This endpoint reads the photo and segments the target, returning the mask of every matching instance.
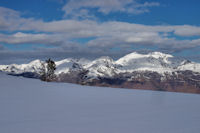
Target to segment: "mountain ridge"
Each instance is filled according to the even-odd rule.
[[[65,73],[67,73],[74,63],[76,63],[83,67],[85,69],[90,69],[92,72],[95,68],[101,71],[105,71],[106,68],[116,69],[114,70],[118,73],[123,72],[144,71],[148,71],[157,72],[162,74],[166,72],[171,73],[177,71],[183,71],[188,70],[196,72],[200,72],[200,63],[190,62],[192,61],[181,59],[175,59],[172,55],[159,52],[153,52],[146,54],[141,54],[136,52],[132,52],[132,53],[126,55],[122,57],[117,60],[113,60],[112,58],[107,56],[103,56],[94,60],[89,60],[82,58],[81,59],[67,58],[59,61],[55,61],[55,63],[57,67],[56,74]],[[0,65],[0,70],[4,72],[17,74],[25,72],[34,72],[38,73],[39,69],[44,61],[42,61],[38,59],[36,59],[27,64],[18,64],[4,65]],[[110,76],[112,76],[111,73]]]
[[[58,78],[54,81],[61,82],[67,82],[80,84],[102,86],[118,87],[127,88],[142,89],[161,90],[170,91],[187,92],[200,93],[200,64],[186,60],[182,59],[178,59],[172,55],[166,54],[159,52],[154,52],[146,54],[142,54],[134,52],[117,59],[119,60],[114,60],[107,56],[101,57],[94,60],[80,59],[69,58],[55,62],[57,68],[55,72]],[[23,64],[19,65],[15,64],[7,65],[0,65],[0,70],[9,74],[14,75],[35,78],[40,78],[40,70],[44,61],[35,60],[27,64]]]

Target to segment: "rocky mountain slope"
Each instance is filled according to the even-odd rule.
[[[103,86],[120,87],[124,88],[145,89],[157,90],[170,91],[185,92],[200,93],[200,64],[186,60],[177,58],[171,55],[158,52],[154,52],[146,54],[142,54],[135,52],[133,52],[115,61],[109,57],[103,57],[96,59],[92,61],[85,59],[77,59],[69,58],[59,61],[55,62],[57,68],[55,72],[57,76],[56,81],[61,82],[68,82],[81,84]],[[35,78],[39,78],[42,65],[43,61],[35,60],[27,64],[23,64],[19,65],[15,64],[7,65],[0,65],[0,70],[9,74]]]

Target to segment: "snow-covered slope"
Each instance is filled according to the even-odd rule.
[[[140,54],[136,52],[132,52],[134,53],[131,53],[117,60],[116,62],[120,64],[126,64],[132,60],[136,59],[149,58],[161,59],[164,61],[162,62],[169,63],[168,58],[173,58],[173,56],[168,54],[166,54],[159,52],[154,52],[147,54]]]
[[[64,73],[68,73],[71,68],[72,70],[74,63],[75,65],[75,63],[80,65],[80,67],[82,67],[90,63],[92,61],[90,61],[86,59],[81,58],[83,59],[78,59],[68,58],[60,61],[56,61],[55,64],[56,64],[56,68],[57,68],[55,73],[58,74]]]
[[[147,54],[142,54],[135,52],[133,52],[115,61],[109,57],[102,57],[95,60],[91,61],[84,59],[76,59],[70,58],[55,62],[57,67],[55,74],[68,73],[70,69],[74,69],[74,64],[79,67],[89,71],[88,76],[91,77],[96,77],[100,76],[105,77],[111,77],[117,73],[131,72],[136,71],[150,71],[157,72],[161,74],[167,73],[171,73],[177,71],[181,71],[190,70],[196,72],[200,72],[200,65],[199,63],[191,62],[187,60],[179,59],[171,55],[162,53],[160,52],[154,52]],[[31,62],[28,64],[16,65],[18,64],[6,65],[0,65],[0,70],[3,71],[17,74],[25,72],[34,72],[38,73],[40,70],[42,61],[38,60],[34,60],[36,61]]]
[[[3,71],[7,72],[8,73],[21,74],[19,73],[28,72],[39,73],[42,66],[43,61],[37,60],[35,60],[27,64],[23,64],[19,65],[18,64],[4,65],[0,65],[0,70]]]
[[[0,73],[0,122],[0,133],[199,133],[200,129],[199,122],[200,124],[200,95],[177,93],[162,92],[138,90],[123,89],[81,86],[67,83],[48,83],[38,80],[11,76]]]
[[[18,64],[4,65],[0,65],[0,70],[8,73],[19,74],[25,72],[29,72],[38,73],[38,75],[40,71],[42,66],[42,63],[46,63],[43,61],[41,61],[37,59],[38,60],[35,60],[27,64]],[[68,58],[60,61],[56,61],[55,64],[56,64],[56,68],[57,68],[55,73],[58,74],[62,73],[66,73],[72,68],[74,63],[77,63],[84,66],[84,65],[89,63],[91,61],[84,59],[78,59]]]
[[[136,52],[133,52],[121,58],[116,61],[116,64],[121,65],[121,66],[120,70],[125,71],[130,71],[128,72],[137,71],[154,71],[159,73],[163,73],[167,72],[170,73],[176,71],[180,71],[190,70],[196,72],[200,72],[200,64],[186,60],[174,57],[174,56],[167,54],[166,54],[159,52],[154,52],[147,54],[140,54]]]
[[[190,70],[196,72],[200,72],[200,64],[198,63],[188,61],[184,61],[180,64],[182,65],[179,65],[177,69],[180,70]]]
[[[89,75],[90,77],[94,77],[101,76],[110,77],[114,75],[117,71],[116,65],[112,58],[108,57],[102,57],[100,58],[99,58],[91,62],[84,66],[85,69],[89,70],[88,76]]]
[[[172,55],[164,54],[159,52],[155,52],[147,54],[140,54],[136,52],[131,53],[123,57],[116,61],[116,63],[122,66],[120,70],[132,72],[133,71],[139,71],[137,70],[143,71],[147,71],[145,70],[151,71],[155,71],[160,73],[169,72],[173,71],[173,68],[171,66],[171,61],[170,63],[169,58],[173,58],[173,56]]]

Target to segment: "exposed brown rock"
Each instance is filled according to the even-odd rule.
[[[178,71],[171,74],[167,73],[163,75],[160,74],[156,72],[145,71],[143,72],[124,73],[116,74],[115,76],[108,78],[103,77],[99,77],[96,79],[91,79],[87,77],[87,75],[88,71],[84,70],[79,70],[81,71],[71,71],[70,73],[66,74],[61,74],[57,77],[59,77],[57,81],[62,82],[66,82],[75,83],[83,85],[98,86],[110,87],[119,88],[140,89],[149,90],[165,91],[176,92],[196,93],[200,93],[200,73],[196,73],[191,71]]]

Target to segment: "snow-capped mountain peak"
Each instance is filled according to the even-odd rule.
[[[153,57],[156,58],[173,58],[173,56],[169,54],[165,54],[160,52],[151,52],[153,53],[149,53],[148,55]]]
[[[105,76],[108,77],[106,76],[111,76],[115,73],[117,73],[114,71],[118,71],[117,70],[115,66],[115,63],[113,59],[107,56],[102,56],[104,57],[101,57],[93,61],[86,65],[85,66],[84,68],[88,70],[89,70],[88,76],[89,75],[91,77]]]
[[[117,60],[116,63],[122,66],[121,70],[124,71],[132,72],[133,71],[144,71],[146,70],[151,71],[155,71],[160,73],[169,72],[173,71],[171,65],[170,67],[171,61],[170,62],[169,58],[173,58],[173,56],[168,54],[166,54],[159,52],[154,52],[147,54],[142,54],[135,52],[133,52]]]
[[[80,59],[68,58],[66,59],[65,59],[58,61],[55,62],[57,68],[55,73],[58,74],[64,73],[68,73],[70,69],[73,69],[74,64],[78,64],[81,68],[82,67],[90,63],[92,61],[82,58]]]
[[[19,65],[18,64],[4,65],[0,65],[0,70],[3,71],[7,72],[8,73],[20,74],[21,73],[28,72],[39,73],[40,69],[42,66],[43,61],[41,61],[37,59],[38,60],[31,61],[31,62],[27,64],[23,64]]]
[[[69,58],[59,61],[55,61],[56,67],[55,73],[56,75],[52,81],[63,82],[75,83],[85,85],[98,85],[103,86],[118,87],[140,89],[145,89],[174,91],[189,92],[196,93],[200,93],[200,64],[186,60],[174,57],[171,55],[158,52],[154,52],[146,54],[142,54],[135,52],[133,52],[121,58],[116,61],[109,57],[102,57],[91,61],[84,59],[77,59]],[[35,60],[27,64],[23,64],[19,65],[15,64],[7,65],[0,65],[0,70],[10,74],[18,76],[22,76],[32,78],[40,78],[41,71],[43,66],[42,64],[46,62]]]
[[[57,74],[65,73],[69,73],[69,70],[80,68],[86,70],[88,70],[88,76],[98,77],[99,76],[111,77],[117,73],[131,72],[138,71],[151,71],[163,74],[164,73],[171,73],[175,71],[181,71],[188,70],[196,72],[200,72],[200,64],[186,60],[180,59],[178,59],[171,55],[162,53],[160,52],[154,52],[146,54],[142,54],[135,52],[128,54],[121,58],[115,61],[112,58],[104,56],[99,58],[92,61],[85,59],[77,59],[69,58],[55,62],[57,68],[55,72]],[[0,65],[0,70],[3,71],[10,73],[18,74],[22,73],[27,72],[39,73],[41,67],[44,62],[37,59],[27,64],[23,64],[19,65],[15,64],[7,65]]]
[[[166,60],[168,58],[173,58],[173,56],[168,54],[166,54],[159,52],[154,52],[147,54],[142,54],[135,52],[128,54],[121,58],[116,61],[117,64],[125,64],[131,62],[132,60],[136,60],[144,58],[149,58],[162,59]]]

